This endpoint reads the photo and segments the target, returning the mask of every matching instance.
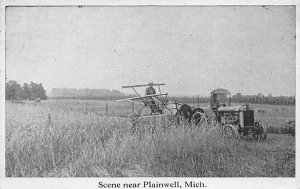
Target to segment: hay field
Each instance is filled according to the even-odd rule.
[[[50,100],[36,106],[30,102],[16,103],[6,102],[5,148],[6,166],[6,176],[11,177],[135,177],[139,176],[162,177],[289,177],[295,177],[295,138],[289,135],[277,134],[269,134],[267,140],[263,142],[257,142],[247,138],[239,140],[226,140],[220,134],[218,128],[212,127],[209,131],[205,131],[201,128],[193,128],[183,125],[176,125],[166,120],[147,120],[133,133],[127,122],[127,118],[118,116],[116,114],[127,114],[132,112],[130,103],[123,103],[109,102],[109,116],[104,116],[106,101],[74,100]],[[280,121],[295,120],[295,106],[282,106],[258,105],[254,108],[267,111],[260,111],[259,118],[265,121],[268,126],[280,127]],[[274,123],[269,122],[271,119]]]

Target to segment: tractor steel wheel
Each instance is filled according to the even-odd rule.
[[[227,124],[223,126],[222,133],[226,139],[239,139],[239,133],[236,126],[229,124]]]
[[[254,125],[254,128],[252,130],[252,135],[255,140],[262,140],[260,141],[266,140],[267,136],[267,131],[266,127],[262,122],[258,121],[256,121]]]
[[[176,118],[178,124],[182,124],[186,125],[190,122],[189,121],[186,117],[185,119],[185,116],[181,115],[177,115]]]
[[[185,125],[189,123],[190,121],[191,116],[192,114],[192,110],[190,106],[186,104],[183,104],[179,109],[177,112],[175,116],[176,116],[177,122],[179,124],[185,124]]]
[[[207,130],[208,126],[208,122],[206,117],[203,113],[199,112],[195,112],[197,113],[194,113],[193,117],[192,115],[191,123],[193,126],[202,127],[202,126],[206,128]]]

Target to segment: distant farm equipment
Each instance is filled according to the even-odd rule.
[[[41,103],[41,99],[40,98],[36,98],[34,101],[35,106],[36,105]]]

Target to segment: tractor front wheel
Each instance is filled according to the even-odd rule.
[[[267,136],[267,131],[266,127],[262,122],[258,121],[257,120],[254,124],[254,128],[252,130],[252,135],[255,140],[262,140],[260,141],[266,140]]]

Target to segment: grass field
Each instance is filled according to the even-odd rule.
[[[48,100],[35,107],[32,102],[26,101],[19,103],[6,102],[6,148],[5,152],[6,160],[6,176],[19,177],[113,177],[151,176],[160,177],[166,176],[177,177],[295,177],[295,138],[289,135],[277,134],[269,134],[266,141],[256,141],[246,138],[235,140],[224,139],[217,128],[213,127],[208,131],[183,125],[177,125],[166,120],[147,120],[133,133],[127,122],[127,118],[116,115],[126,115],[132,111],[132,104],[112,102],[85,100]],[[270,128],[280,128],[286,121],[295,121],[295,106],[253,105],[256,111],[256,118],[260,119]],[[106,112],[106,103],[108,103],[108,116],[104,116]]]

